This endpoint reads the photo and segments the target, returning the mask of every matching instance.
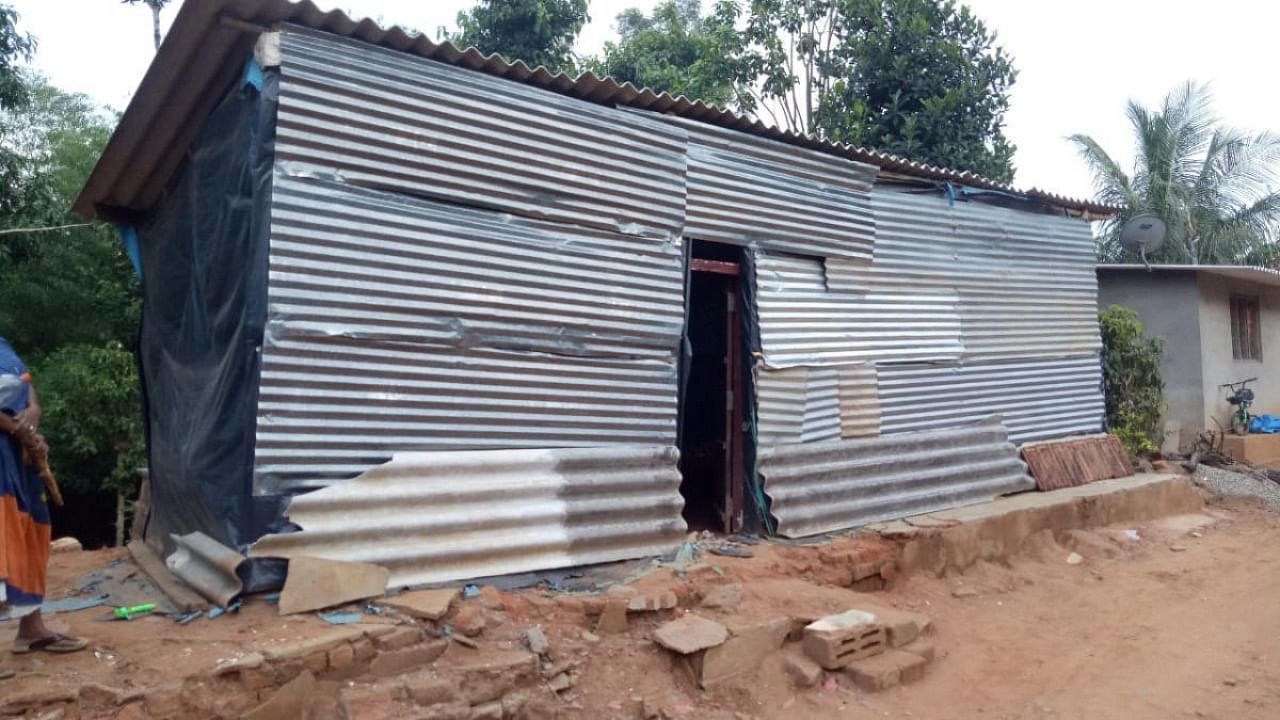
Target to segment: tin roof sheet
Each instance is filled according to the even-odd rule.
[[[280,23],[291,23],[352,38],[553,91],[595,103],[628,107],[666,113],[875,165],[883,172],[1021,195],[1094,218],[1113,214],[1117,208],[1092,201],[1073,199],[1035,188],[1023,191],[975,174],[941,168],[870,150],[778,128],[718,107],[586,73],[575,78],[540,67],[531,68],[521,61],[510,62],[496,54],[486,55],[474,48],[463,49],[394,27],[384,28],[367,18],[357,21],[340,10],[325,12],[308,0],[206,0],[184,4],[74,207],[77,212],[87,217],[147,208],[159,195],[220,93],[215,91],[234,80],[255,40],[255,31]]]

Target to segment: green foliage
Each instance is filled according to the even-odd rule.
[[[738,88],[754,78],[754,69],[746,53],[745,36],[734,27],[741,14],[736,4],[728,0],[717,2],[708,16],[702,16],[701,0],[666,0],[655,7],[650,17],[634,7],[619,14],[616,24],[620,39],[605,44],[603,57],[587,60],[585,69],[645,88],[700,100],[723,107],[739,107],[750,102],[750,96],[738,96]]]
[[[1103,349],[1102,354],[1106,415],[1109,430],[1119,438],[1132,455],[1145,455],[1156,451],[1162,434],[1162,423],[1165,406],[1163,395],[1164,384],[1160,374],[1163,344],[1159,338],[1147,338],[1138,313],[1131,309],[1113,305],[1099,313]]]
[[[824,68],[835,80],[818,98],[813,128],[833,140],[871,147],[934,165],[971,171],[1002,182],[1012,181],[1014,148],[1003,134],[1003,117],[1009,106],[1008,93],[1017,76],[1009,56],[995,44],[996,37],[967,8],[950,0],[854,0],[842,3],[837,19],[838,40],[824,56]]]
[[[486,53],[498,53],[510,61],[522,60],[531,67],[544,66],[554,71],[571,69],[574,64],[573,43],[588,19],[588,0],[479,0],[476,6],[457,15],[459,32],[447,38],[461,47],[474,46]]]
[[[1154,213],[1166,222],[1169,234],[1164,245],[1147,257],[1152,262],[1192,264],[1242,264],[1273,265],[1277,260],[1276,233],[1280,223],[1280,191],[1275,190],[1280,149],[1280,135],[1269,133],[1248,134],[1222,125],[1211,111],[1211,96],[1205,86],[1188,83],[1168,94],[1160,108],[1152,110],[1132,100],[1126,110],[1134,135],[1136,159],[1131,175],[1092,138],[1083,134],[1071,138],[1093,172],[1098,200],[1124,206],[1125,210],[1102,224],[1098,256],[1105,262],[1134,262],[1139,258],[1119,245],[1119,233],[1125,222],[1137,214]]]
[[[715,3],[709,16],[702,17],[697,0],[667,0],[656,7],[652,17],[631,9],[618,16],[619,40],[588,66],[636,84],[729,106],[787,129],[811,133],[1005,181],[1012,179],[1013,147],[1002,134],[1009,90],[1017,76],[1012,63],[980,20],[954,0],[760,0]]]
[[[130,495],[136,490],[135,470],[146,465],[142,433],[141,409],[135,357],[118,342],[110,342],[103,346],[67,345],[41,360],[34,370],[44,409],[44,431],[51,448],[51,464],[61,483],[73,490],[84,492],[104,488]]]

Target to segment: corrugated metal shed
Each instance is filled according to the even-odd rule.
[[[683,259],[679,245],[569,225],[546,223],[277,172],[274,188],[268,295],[268,330],[264,349],[257,438],[258,492],[296,491],[360,472],[402,450],[674,444],[676,421],[676,351],[683,325]]]
[[[621,106],[669,114],[877,166],[886,173],[1020,194],[1097,220],[1119,209],[1092,201],[1072,199],[1036,189],[1023,191],[970,173],[939,168],[882,153],[783,130],[705,103],[634,87],[588,73],[575,78],[478,52],[474,48],[465,50],[393,27],[385,29],[368,19],[357,21],[340,11],[324,12],[310,1],[268,0],[206,0],[184,3],[156,57],[125,112],[118,128],[75,205],[76,212],[88,217],[124,210],[144,210],[159,196],[222,89],[235,78],[255,38],[236,22],[266,26],[287,22],[343,36],[607,106]]]
[[[667,552],[686,538],[675,448],[613,447],[569,450],[508,450],[403,454],[356,479],[293,499],[287,517],[303,529],[299,532],[267,536],[252,547],[251,557],[284,557],[305,556],[382,565],[391,571],[390,587],[468,579],[605,562]]]
[[[761,451],[759,463],[765,491],[770,500],[770,511],[777,521],[777,533],[789,537],[800,537],[990,500],[1002,494],[1032,489],[1034,485],[1001,423],[995,421],[960,428],[814,443],[784,445]]]
[[[684,223],[686,146],[684,130],[642,114],[617,111],[368,44],[290,27],[281,36],[282,63],[276,151],[278,161],[300,163],[338,175],[347,183],[585,226],[605,227],[619,233],[679,238]]]

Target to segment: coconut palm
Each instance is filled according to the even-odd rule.
[[[1212,113],[1210,93],[1205,86],[1189,82],[1168,94],[1159,110],[1151,110],[1131,100],[1126,111],[1134,132],[1137,157],[1130,175],[1092,137],[1077,134],[1070,138],[1092,171],[1099,200],[1126,208],[1102,225],[1098,255],[1103,262],[1133,262],[1136,258],[1119,245],[1119,230],[1128,219],[1142,213],[1155,213],[1167,223],[1169,232],[1165,245],[1148,257],[1155,262],[1197,264],[1272,264],[1280,257],[1276,245],[1280,222],[1280,192],[1273,191],[1280,160],[1280,136],[1267,133],[1250,134],[1222,125]]]

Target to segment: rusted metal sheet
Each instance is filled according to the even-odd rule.
[[[839,366],[838,373],[841,437],[871,437],[881,434],[881,414],[878,385],[877,368],[872,364]]]
[[[275,150],[278,162],[297,163],[316,173],[336,174],[346,183],[591,227],[603,227],[622,234],[679,237],[685,219],[685,130],[643,114],[620,111],[334,35],[287,26],[281,37],[282,64]]]
[[[676,352],[683,326],[683,257],[678,245],[580,227],[547,223],[369,190],[280,171],[274,185],[266,342],[263,350],[256,449],[256,490],[261,493],[297,492],[356,475],[399,451],[674,444],[676,427]]]
[[[1025,444],[1021,448],[1021,454],[1037,484],[1038,489],[1045,491],[1087,484],[1100,480],[1127,477],[1135,473],[1127,453],[1117,437],[1107,434],[1079,437]]]
[[[1003,425],[996,420],[965,427],[864,438],[777,446],[760,451],[759,468],[779,535],[801,537],[990,500],[1000,495],[1035,488]]]
[[[875,238],[875,226],[870,196],[877,170],[875,166],[841,159],[818,152],[670,116],[663,118],[689,132],[688,161],[688,188],[685,233],[688,237],[805,255],[840,257],[870,262]]]
[[[660,554],[676,548],[687,536],[675,447],[611,447],[591,449],[515,450],[404,453],[352,480],[294,498],[286,517],[303,529],[298,532],[266,536],[251,548],[251,557],[312,557],[380,565],[391,571],[390,587],[452,581],[621,560]]]

